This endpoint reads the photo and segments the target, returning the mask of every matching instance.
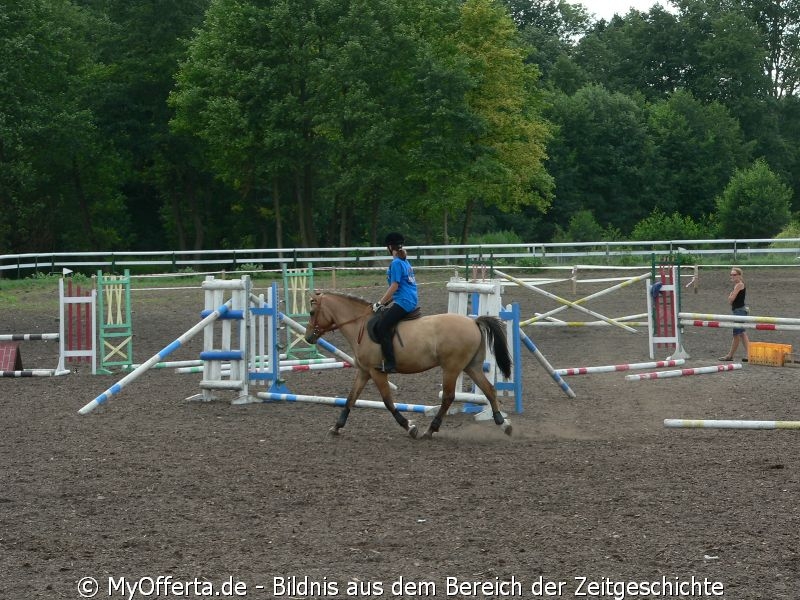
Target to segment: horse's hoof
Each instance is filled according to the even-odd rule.
[[[339,429],[338,427],[334,425],[328,431],[329,435],[333,436],[337,436],[340,435]]]
[[[421,440],[431,440],[434,432],[429,429],[423,433],[420,437]]]
[[[407,429],[409,436],[413,439],[417,439],[418,435],[418,429],[416,425],[412,423],[409,423],[408,430]]]
[[[512,426],[510,422],[506,420],[501,426],[501,429],[506,435],[511,436],[512,434]]]

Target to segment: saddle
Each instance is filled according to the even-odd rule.
[[[383,308],[376,313],[368,321],[366,329],[370,339],[374,342],[379,344],[380,340],[377,335],[376,331],[376,327],[383,317],[383,313],[387,309]],[[400,322],[417,319],[422,316],[421,308],[417,307],[402,318]],[[390,332],[393,338],[396,333],[396,325]],[[399,341],[402,347],[402,340]]]

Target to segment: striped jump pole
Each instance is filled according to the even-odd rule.
[[[635,329],[618,321],[586,308],[577,303],[560,297],[517,278],[495,269],[495,273],[500,276],[519,285],[574,309],[621,328],[627,331],[635,333]],[[532,321],[530,320],[519,324],[524,325],[528,324]]]
[[[332,369],[351,368],[352,364],[342,361],[329,361],[322,363],[303,364],[293,365],[279,365],[279,372],[301,372]],[[178,367],[175,372],[180,374],[193,373],[203,373],[203,366]],[[224,363],[221,370],[222,375],[229,375],[231,371]],[[256,364],[254,373],[259,372],[259,369],[265,369],[269,368],[268,366],[262,367]],[[316,359],[295,359],[298,360],[318,360]]]
[[[282,372],[298,372],[333,369],[350,368],[353,366],[348,362],[342,361],[334,361],[336,362],[314,363],[310,364],[288,365],[282,365],[278,368]]]
[[[569,398],[575,398],[576,394],[551,365],[529,337],[520,329],[519,334],[522,341],[526,347],[537,359],[540,363]]]
[[[764,323],[793,325],[800,325],[800,318],[758,316],[723,314],[707,314],[679,312],[678,316],[684,319],[718,321],[732,321],[746,323]]]
[[[763,323],[723,321],[721,320],[712,321],[706,320],[682,320],[680,320],[680,325],[687,326],[713,328],[725,328],[750,329],[764,331],[788,331],[786,330],[796,331],[800,330],[800,325]]]
[[[128,384],[136,379],[151,367],[185,344],[212,323],[229,311],[233,300],[229,300],[200,321],[186,332],[131,372],[114,385],[81,408],[79,414],[86,415],[105,402],[112,396],[117,394]]]
[[[164,364],[175,368],[176,373],[198,373],[202,372],[202,360],[189,360],[187,361],[178,361],[159,363],[152,368],[161,368]],[[333,363],[343,363],[332,356],[323,358],[305,359],[291,359],[279,361],[279,370],[285,367]],[[253,361],[254,367],[265,369],[272,366],[268,356],[258,357]],[[223,363],[222,369],[230,368],[228,364]],[[285,354],[281,354],[280,357],[285,357]]]
[[[58,340],[60,335],[59,333],[44,333],[42,334],[4,334],[0,335],[0,341],[22,341],[45,340]]]
[[[6,370],[0,371],[0,377],[5,377],[9,378],[16,377],[46,377],[67,375],[71,372],[66,369],[62,370],[56,369],[28,369],[26,370],[18,370],[12,371]]]
[[[687,376],[703,374],[709,374],[732,371],[742,369],[742,363],[733,363],[729,364],[675,370],[626,375],[624,380],[631,381],[648,380]]]
[[[657,361],[610,365],[572,368],[556,369],[556,373],[563,376],[602,373],[643,369],[670,367],[679,366],[685,363],[685,359],[676,359],[674,360]]]
[[[668,428],[695,428],[718,429],[783,429],[800,430],[800,421],[749,420],[705,420],[683,419],[664,419],[664,426]]]
[[[262,399],[269,401],[279,401],[312,403],[343,407],[347,405],[347,399],[339,397],[331,397],[307,395],[285,394],[266,392],[260,392],[256,395]],[[399,403],[394,403],[398,411],[420,413],[430,416],[434,416],[439,411],[439,406]],[[387,410],[383,401],[360,400],[360,399],[355,401],[355,407]]]
[[[173,368],[177,369],[180,368],[200,366],[203,366],[203,361],[199,359],[192,359],[188,360],[166,361],[157,363],[150,368],[152,369]],[[130,370],[141,366],[141,363],[134,363],[129,366]],[[282,354],[281,357],[285,359],[286,354]],[[261,358],[257,358],[256,361],[261,361]],[[282,360],[280,364],[284,364]]]

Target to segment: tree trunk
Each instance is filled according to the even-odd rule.
[[[471,223],[471,219],[474,206],[474,199],[469,199],[466,203],[464,214],[464,219],[462,232],[461,239],[461,244],[467,244],[468,233]]]
[[[294,188],[297,210],[297,215],[301,246],[305,247],[309,247],[308,238],[308,234],[306,230],[305,212],[304,205],[305,200],[302,189],[302,181],[299,173],[295,174]]]
[[[202,217],[203,212],[202,207],[203,203],[199,202],[197,198],[197,194],[193,192],[192,196],[193,202],[192,219],[195,231],[194,250],[202,250],[204,242],[205,235],[204,225]]]
[[[80,170],[76,160],[73,156],[72,165],[73,181],[81,215],[84,230],[84,234],[91,244],[91,247],[97,248],[98,244],[93,231],[90,213],[82,185]]]
[[[313,221],[313,170],[311,164],[306,164],[304,168],[304,174],[303,189],[305,200],[302,207],[306,233],[309,247],[318,247],[316,231]]]
[[[183,212],[181,209],[181,198],[177,193],[170,193],[169,201],[170,211],[175,232],[177,239],[177,245],[179,250],[186,250],[186,230],[183,219]],[[189,179],[184,182],[184,191],[183,196],[191,204],[193,195],[193,187]]]
[[[275,244],[275,248],[283,248],[283,231],[281,211],[280,200],[280,187],[277,178],[274,178],[272,184],[273,207],[275,222],[275,235],[276,239]],[[282,258],[282,253],[280,255]]]
[[[374,196],[371,203],[370,226],[370,241],[372,246],[376,246],[379,245],[378,236],[378,217],[380,206],[380,202],[377,196]]]
[[[346,247],[349,245],[348,240],[348,233],[349,207],[346,201],[339,202],[340,209],[339,222],[339,231],[338,235],[340,247]]]

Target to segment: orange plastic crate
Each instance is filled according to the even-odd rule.
[[[750,364],[773,366],[784,366],[785,355],[792,353],[792,344],[784,344],[760,342],[750,342],[749,347],[748,359]]]

